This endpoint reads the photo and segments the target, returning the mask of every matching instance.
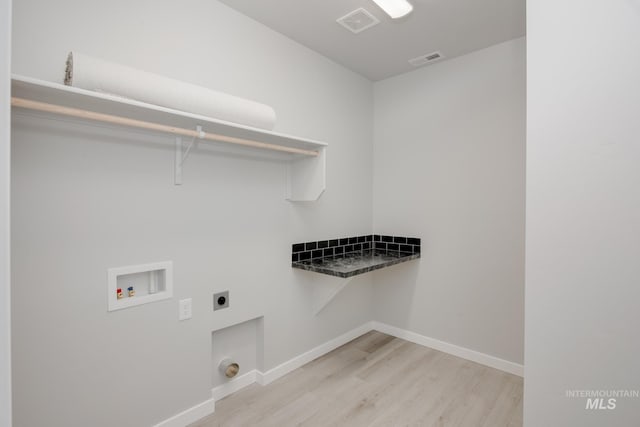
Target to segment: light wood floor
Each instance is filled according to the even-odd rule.
[[[215,413],[195,423],[191,427],[244,426],[316,426],[320,427],[339,426],[419,426],[520,427],[522,423],[522,378],[374,331],[362,336],[298,369],[266,386],[252,385],[216,403]]]

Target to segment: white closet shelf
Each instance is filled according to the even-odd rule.
[[[180,137],[187,136],[246,146],[255,149],[275,150],[286,155],[288,160],[286,198],[292,201],[310,201],[317,200],[325,189],[326,151],[327,143],[264,130],[190,113],[107,94],[91,91],[18,75],[12,75],[12,103],[14,107],[43,111],[47,113],[69,115],[82,119],[106,122],[118,125],[142,128],[151,131],[170,133],[176,135],[176,184],[183,159]]]

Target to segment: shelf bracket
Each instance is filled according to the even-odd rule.
[[[184,163],[191,151],[197,139],[204,139],[206,134],[202,130],[202,126],[196,126],[196,131],[198,135],[193,137],[186,148],[186,150],[183,145],[182,137],[178,136],[175,137],[175,164],[174,185],[182,185],[182,168]]]
[[[322,310],[340,293],[353,278],[354,277],[344,278],[333,277],[330,280],[327,276],[322,282],[315,285],[313,292],[313,311],[315,316],[319,315]]]
[[[286,201],[297,202],[314,201],[318,200],[325,190],[326,186],[326,147],[319,147],[317,156],[310,158],[301,157],[290,160],[287,169]]]

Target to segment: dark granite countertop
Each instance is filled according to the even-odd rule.
[[[365,250],[343,254],[308,260],[292,262],[292,267],[294,268],[321,273],[338,277],[347,278],[419,258],[421,253],[409,253],[397,251],[392,251],[373,249],[375,250]]]

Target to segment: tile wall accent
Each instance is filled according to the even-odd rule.
[[[392,252],[406,254],[419,254],[421,250],[421,239],[417,238],[380,235],[364,235],[362,236],[298,243],[292,245],[292,262],[306,261],[328,257],[341,256],[348,254],[371,250],[383,252]]]

